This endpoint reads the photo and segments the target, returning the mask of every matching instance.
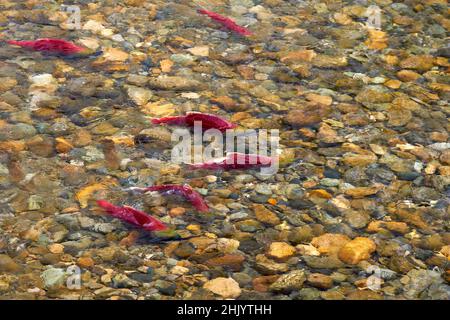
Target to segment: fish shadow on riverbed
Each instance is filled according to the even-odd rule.
[[[135,243],[136,245],[157,244],[163,244],[172,242],[177,241],[181,241],[190,239],[196,237],[198,237],[198,235],[183,237],[180,235],[173,236],[169,237],[159,237],[151,234],[147,232],[141,232],[143,231],[139,232],[139,236]]]

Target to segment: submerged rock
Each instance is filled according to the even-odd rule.
[[[235,299],[241,295],[241,290],[238,283],[234,279],[230,278],[224,278],[220,277],[209,281],[205,283],[203,287],[208,290],[212,291],[213,293],[217,294],[226,299],[230,298]]]
[[[154,89],[165,90],[188,91],[186,90],[194,91],[201,90],[204,86],[204,84],[196,80],[187,78],[172,76],[160,76],[157,78],[148,80],[148,85]]]
[[[304,270],[295,270],[281,276],[272,284],[271,284],[269,289],[272,291],[287,293],[294,291],[300,290],[303,286],[303,284],[306,280],[306,276]]]

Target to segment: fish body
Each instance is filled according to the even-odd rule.
[[[236,125],[224,119],[214,115],[205,113],[197,112],[189,112],[184,116],[174,116],[152,119],[152,123],[157,124],[164,124],[194,127],[195,122],[201,122],[203,132],[204,131],[210,129],[217,129],[223,132],[229,129],[233,129],[237,127]]]
[[[91,50],[74,44],[74,43],[62,39],[45,38],[32,41],[22,41],[10,40],[6,42],[9,44],[19,46],[24,48],[28,48],[37,51],[66,55],[87,54],[91,53]]]
[[[111,215],[122,220],[134,225],[141,227],[148,231],[163,231],[168,229],[167,226],[157,219],[149,215],[144,212],[140,211],[128,206],[119,207],[112,204],[104,200],[98,200],[97,203],[102,208]]]
[[[190,164],[189,167],[191,169],[201,169],[218,170],[222,169],[224,170],[247,169],[263,167],[268,167],[272,165],[273,160],[271,157],[252,154],[247,154],[232,152],[233,153],[228,153],[226,157],[215,159],[201,163],[195,164]]]
[[[192,204],[198,211],[203,212],[209,211],[209,207],[204,200],[201,195],[190,186],[186,184],[180,185],[168,184],[170,185],[164,185],[154,186],[143,188],[132,188],[132,190],[143,192],[156,191],[165,194],[173,194],[182,196]]]
[[[233,20],[227,17],[221,15],[215,12],[203,9],[200,9],[196,11],[201,14],[206,15],[212,19],[213,20],[221,24],[227,29],[232,31],[243,36],[249,36],[253,34],[251,31],[246,28],[239,25]]]

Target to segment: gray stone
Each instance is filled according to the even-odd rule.
[[[176,284],[175,283],[164,280],[157,280],[155,284],[155,286],[159,291],[162,294],[171,296],[175,295],[176,288]]]
[[[66,274],[66,273],[63,269],[59,268],[50,268],[46,270],[41,274],[42,281],[43,280],[44,281],[44,285],[46,288],[50,288],[57,287],[63,285]]]

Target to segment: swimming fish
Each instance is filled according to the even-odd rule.
[[[251,31],[246,28],[239,25],[233,20],[229,18],[208,10],[202,9],[198,9],[197,12],[201,14],[209,16],[211,19],[221,24],[226,28],[238,34],[245,36],[249,36],[253,34]]]
[[[184,116],[172,116],[152,119],[152,124],[165,124],[174,125],[194,127],[195,122],[201,122],[203,132],[204,131],[210,129],[217,129],[221,131],[225,131],[228,129],[232,129],[237,127],[237,125],[217,116],[210,114],[198,112],[189,112]]]
[[[182,196],[192,204],[197,210],[201,212],[205,212],[209,210],[208,206],[200,194],[196,191],[190,186],[186,184],[180,185],[168,184],[170,185],[165,185],[153,186],[144,188],[134,187],[130,188],[130,190],[141,192],[145,192],[154,191],[159,192],[165,194],[174,194]]]
[[[140,211],[128,206],[119,207],[112,204],[104,200],[98,200],[97,203],[98,205],[111,215],[122,220],[134,225],[139,226],[148,231],[163,231],[168,230],[168,227],[163,223],[157,219],[149,215],[144,212]]]
[[[8,40],[7,43],[13,45],[31,49],[37,51],[60,54],[65,56],[72,55],[87,55],[93,53],[93,51],[87,48],[79,46],[71,42],[62,39],[44,38],[33,41],[24,41]]]
[[[204,169],[217,170],[221,169],[226,170],[243,169],[247,169],[263,167],[267,167],[272,166],[273,158],[266,156],[262,156],[254,154],[246,154],[234,152],[226,154],[226,157],[211,160],[201,163],[187,165],[191,169]]]

